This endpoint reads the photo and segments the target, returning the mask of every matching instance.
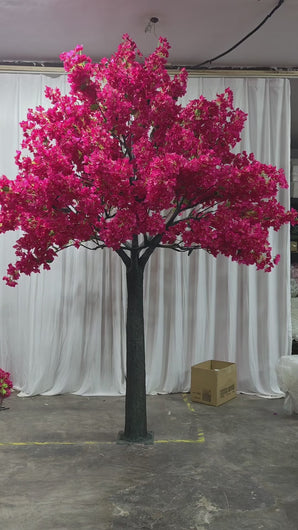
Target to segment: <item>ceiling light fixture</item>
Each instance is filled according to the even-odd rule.
[[[155,25],[159,22],[159,18],[154,16],[152,17],[151,17],[147,24],[145,28],[145,33],[153,31],[152,30],[152,27],[155,34]]]

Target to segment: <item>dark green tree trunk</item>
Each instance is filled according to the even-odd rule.
[[[161,241],[162,235],[156,236],[151,242],[151,244],[141,256],[138,244],[138,236],[134,235],[132,241],[132,248],[130,254],[130,258],[122,249],[116,250],[126,267],[127,293],[126,345],[126,391],[125,414],[125,428],[123,432],[119,433],[119,441],[149,443],[153,443],[153,433],[147,431],[146,388],[145,349],[144,324],[143,296],[144,269],[148,260]]]
[[[148,440],[150,436],[147,431],[146,394],[145,348],[144,329],[143,296],[143,290],[144,268],[141,264],[137,254],[132,255],[130,265],[126,267],[127,291],[127,298],[126,345],[126,365],[127,369],[126,378],[125,428],[121,438],[124,440],[133,442],[140,441],[140,442]]]

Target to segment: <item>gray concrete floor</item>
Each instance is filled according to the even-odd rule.
[[[155,436],[155,445],[120,445],[115,442],[118,431],[123,428],[124,397],[82,397],[71,395],[48,397],[19,398],[15,393],[4,403],[10,408],[0,412],[0,513],[1,529],[10,530],[164,530],[298,530],[298,416],[287,417],[283,411],[283,400],[268,400],[242,395],[218,408],[192,403],[189,395],[148,396],[148,423]]]

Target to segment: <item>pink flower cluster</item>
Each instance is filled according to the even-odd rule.
[[[0,406],[3,399],[4,399],[9,397],[10,396],[13,385],[12,381],[10,379],[10,373],[0,369]]]
[[[214,255],[222,253],[241,263],[252,264],[269,271],[278,259],[272,257],[268,237],[270,229],[278,230],[285,223],[297,221],[294,212],[287,212],[277,200],[278,187],[288,187],[283,171],[261,163],[246,153],[234,154],[233,149],[239,140],[246,116],[242,111],[233,107],[233,94],[229,88],[212,102],[201,96],[183,108],[178,99],[186,93],[187,74],[184,69],[171,79],[166,67],[170,47],[166,39],[160,39],[159,47],[145,60],[129,36],[125,34],[118,50],[111,58],[95,63],[83,53],[82,46],[61,55],[70,85],[70,94],[62,95],[58,89],[46,88],[46,95],[50,102],[48,110],[41,107],[28,110],[27,119],[21,123],[23,138],[21,149],[16,156],[18,174],[14,182],[3,176],[0,180],[0,232],[21,229],[22,233],[15,246],[17,261],[9,266],[5,280],[10,285],[15,286],[21,273],[29,274],[48,268],[60,250],[71,245],[78,246],[90,241],[94,248],[110,247],[116,250],[130,251],[134,236],[139,236],[142,248],[158,245],[183,251],[201,247]]]

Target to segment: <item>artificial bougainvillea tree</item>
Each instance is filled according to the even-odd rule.
[[[5,281],[14,287],[22,273],[29,274],[48,268],[60,251],[70,246],[86,246],[93,249],[112,248],[126,266],[128,297],[127,322],[127,373],[125,439],[138,440],[147,438],[143,304],[143,278],[145,265],[155,249],[160,247],[189,252],[201,248],[215,256],[221,253],[240,263],[270,271],[280,258],[272,255],[268,237],[270,228],[277,230],[285,223],[294,221],[293,213],[287,212],[277,199],[278,187],[288,187],[283,171],[257,161],[252,154],[234,152],[246,119],[245,113],[233,107],[233,93],[228,89],[211,102],[201,97],[182,107],[178,99],[186,93],[187,73],[184,69],[171,79],[166,67],[170,44],[161,38],[158,48],[144,60],[129,36],[125,35],[117,51],[111,58],[95,63],[84,54],[81,46],[62,56],[71,91],[65,96],[57,89],[45,89],[50,108],[39,107],[28,111],[27,119],[21,123],[23,134],[22,148],[17,154],[18,176],[12,181],[4,176],[0,180],[1,232],[20,229],[22,233],[15,246],[16,263],[9,265]]]

